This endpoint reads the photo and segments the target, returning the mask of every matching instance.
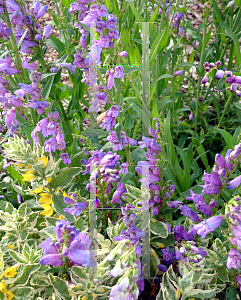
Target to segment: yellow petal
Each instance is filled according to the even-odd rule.
[[[62,220],[60,219],[64,219],[64,217],[60,215],[59,214],[58,219]]]
[[[11,268],[7,268],[4,273],[4,274],[7,278],[11,278],[15,276],[17,274],[16,270],[18,269],[15,267],[9,267]]]
[[[42,205],[43,209],[44,207],[44,211],[43,211],[39,214],[46,216],[52,216],[53,212],[53,208],[49,205]]]
[[[43,187],[40,187],[35,189],[31,192],[38,194],[36,193],[41,193],[43,191]]]
[[[14,298],[14,294],[10,291],[6,291],[7,299],[8,300],[12,300]]]
[[[4,293],[6,292],[5,285],[4,281],[2,280],[0,284],[0,291]]]
[[[42,196],[39,201],[39,202],[45,204],[43,205],[48,205],[52,203],[53,203],[52,198],[52,196],[50,194],[46,193],[41,193],[40,195]]]
[[[45,154],[43,158],[38,158],[38,161],[42,161],[43,165],[44,164],[43,168],[45,168],[47,164],[48,160],[48,157],[46,157]]]
[[[67,197],[68,196],[66,192],[64,191],[63,193],[63,197]]]
[[[28,174],[26,173],[22,175],[23,177],[23,181],[29,181],[35,177],[33,174]]]
[[[6,246],[10,249],[16,249],[11,245]]]
[[[48,181],[49,184],[51,182],[52,178],[53,177],[50,177],[48,178],[45,179]]]

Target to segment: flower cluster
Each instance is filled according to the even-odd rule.
[[[203,257],[207,256],[207,252],[202,248],[198,248],[195,242],[193,241],[185,241],[187,242],[183,242],[176,247],[176,260],[178,261],[182,260],[182,259],[191,263],[195,268],[195,270],[199,270],[197,269],[200,268],[200,264],[199,263],[203,258]]]
[[[45,151],[50,153],[54,152],[58,149],[59,150],[64,150],[65,148],[65,143],[63,134],[61,133],[61,129],[57,123],[56,121],[59,117],[59,115],[58,111],[53,112],[55,113],[48,113],[48,118],[43,119],[39,121],[34,129],[31,134],[31,135],[33,139],[35,147],[37,143],[40,144],[40,140],[39,133],[40,131],[42,133],[43,137],[47,137],[51,135],[52,137],[45,141],[44,143]]]
[[[46,238],[39,246],[43,249],[44,253],[43,257],[39,260],[41,265],[47,265],[60,266],[66,263],[68,267],[76,265],[84,267],[89,266],[95,265],[95,260],[93,256],[90,252],[89,248],[91,241],[88,236],[84,233],[80,233],[74,226],[70,226],[70,222],[66,221],[62,219],[62,220],[56,222],[56,227],[53,228],[56,238],[56,242],[52,242],[51,238]]]
[[[230,233],[231,237],[229,239],[233,247],[229,252],[229,256],[227,262],[227,268],[229,269],[233,268],[235,269],[239,269],[241,261],[241,253],[240,255],[241,249],[241,197],[237,195],[236,194],[229,202],[226,206],[225,215],[227,219],[230,229]]]
[[[116,119],[119,115],[119,106],[117,105],[112,105],[111,108],[97,117],[97,123],[103,122],[99,125],[99,126],[108,131],[109,131],[114,127],[116,123]]]
[[[113,151],[115,151],[122,150],[124,146],[125,147],[129,147],[127,146],[130,145],[135,146],[137,143],[137,141],[131,138],[127,137],[125,132],[121,131],[121,139],[122,143],[120,143],[120,142],[117,135],[116,131],[110,131],[110,133],[108,137],[107,136],[107,141],[111,142],[113,145]]]
[[[220,79],[224,78],[227,84],[227,89],[228,89],[233,93],[237,93],[235,94],[239,97],[241,97],[241,76],[237,76],[233,75],[232,71],[227,71],[226,68],[223,68],[223,70],[218,70],[218,68],[221,64],[220,60],[215,63],[209,63],[205,62],[204,67],[205,65],[206,72],[207,72],[205,76],[202,80],[203,85],[204,84],[208,82],[208,76],[209,78],[211,72],[214,70],[216,71],[215,77],[216,79]]]
[[[68,195],[64,195],[63,201],[67,204],[72,206],[69,208],[64,208],[63,211],[68,214],[71,215],[79,216],[84,209],[88,206],[88,203],[84,202],[77,202],[77,194],[75,193],[72,194],[72,196],[70,192]]]
[[[91,150],[91,156],[88,160],[82,159],[81,161],[84,166],[86,166],[86,170],[82,171],[83,175],[84,174],[90,173],[90,182],[87,186],[88,191],[92,193],[96,193],[95,185],[97,188],[97,206],[99,206],[99,198],[106,203],[107,198],[110,191],[112,182],[118,182],[121,178],[118,176],[119,172],[116,168],[120,163],[118,161],[119,157],[120,156],[110,151],[107,153],[103,152],[103,150],[95,150],[97,151]],[[122,186],[118,186],[119,189],[122,190],[124,186],[120,185]],[[124,190],[122,194],[126,191]],[[117,195],[113,198],[117,197]]]
[[[120,235],[114,238],[115,241],[120,241],[124,239],[129,239],[134,247],[137,243],[137,245],[135,249],[135,254],[137,257],[141,257],[142,253],[141,245],[140,242],[140,238],[144,237],[144,234],[146,234],[135,226],[136,215],[134,213],[130,214],[129,215],[130,206],[129,202],[126,206],[121,208],[122,213],[124,216],[123,222],[124,222],[126,228],[128,228],[125,231],[123,230]]]

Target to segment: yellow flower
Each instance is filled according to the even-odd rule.
[[[165,248],[165,245],[162,243],[157,242],[156,245],[161,248]]]
[[[4,293],[6,292],[5,285],[4,281],[2,280],[0,284],[0,291]]]
[[[70,291],[69,288],[68,291],[71,297],[73,295]]]
[[[35,189],[31,192],[38,194],[36,193],[41,193],[43,191],[43,187],[40,187]]]
[[[14,297],[13,293],[10,291],[6,291],[7,299],[8,300],[12,300]]]
[[[43,168],[47,167],[46,166],[48,161],[48,157],[46,157],[45,154],[43,158],[38,158],[38,161],[40,161],[44,164]]]
[[[39,195],[43,196],[39,199],[39,202],[44,204],[45,205],[50,205],[52,202],[53,204],[52,197],[50,194],[46,193],[42,193]]]
[[[60,219],[64,219],[64,217],[60,215],[59,214],[58,219],[62,220]]]
[[[191,298],[190,300],[195,300],[195,298]]]
[[[64,190],[63,195],[63,197],[67,197],[68,195]]]
[[[4,271],[4,275],[8,278],[11,278],[15,276],[17,274],[16,269],[18,268],[14,267],[9,267],[11,268],[7,268],[5,272]]]
[[[43,209],[44,207],[44,211],[43,211],[39,214],[46,216],[52,216],[53,212],[53,208],[49,205],[42,205]]]
[[[28,171],[22,175],[23,177],[23,181],[29,181],[35,177],[33,174],[34,173],[33,170],[30,170]]]
[[[52,177],[48,177],[50,178],[46,178],[47,182],[50,183],[52,179]]]
[[[15,248],[11,245],[6,246],[10,249],[14,249]]]
[[[83,300],[87,300],[88,299],[85,295],[82,299]]]
[[[154,251],[152,254],[154,258],[157,258],[157,255]]]
[[[179,289],[177,289],[175,295],[176,300],[179,300],[181,295],[181,293]]]

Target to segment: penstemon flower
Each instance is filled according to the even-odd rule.
[[[56,238],[57,242],[53,243],[50,238],[46,238],[44,242],[39,245],[44,251],[44,256],[41,258],[39,263],[42,265],[47,265],[60,266],[64,264],[70,267],[75,265],[84,267],[89,266],[95,266],[95,261],[93,257],[90,252],[89,247],[91,242],[88,236],[84,233],[80,233],[74,226],[70,226],[70,222],[66,221],[63,219],[56,222],[56,227],[53,228]]]

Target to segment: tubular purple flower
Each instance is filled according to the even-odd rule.
[[[180,70],[176,71],[174,74],[173,72],[173,76],[178,76],[183,75],[184,70],[183,72],[183,70]]]
[[[235,269],[239,269],[241,260],[241,256],[240,252],[236,249],[235,250],[234,248],[229,251],[229,255],[227,261],[227,268],[229,269],[233,268]]]
[[[40,265],[48,265],[50,264],[54,266],[61,266],[63,263],[61,254],[50,254],[43,256],[40,260],[40,262],[39,260]]]
[[[37,20],[42,17],[44,16],[48,9],[47,5],[46,5],[42,7],[41,8],[38,12],[36,16],[36,18]]]
[[[46,25],[44,28],[43,33],[43,37],[44,35],[45,39],[48,39],[51,33],[52,33],[52,29],[50,25]]]
[[[215,155],[215,161],[218,166],[222,168],[225,168],[226,165],[225,160],[222,155],[218,153],[218,154]]]
[[[237,187],[241,184],[241,175],[237,177],[228,183],[227,188],[228,190],[233,189]]]
[[[223,216],[221,215],[219,216],[214,216],[206,220],[205,220],[198,224],[193,226],[189,231],[189,233],[193,233],[194,235],[199,234],[203,240],[204,239],[205,239],[207,234],[213,231],[220,226],[221,223],[223,219]]]

